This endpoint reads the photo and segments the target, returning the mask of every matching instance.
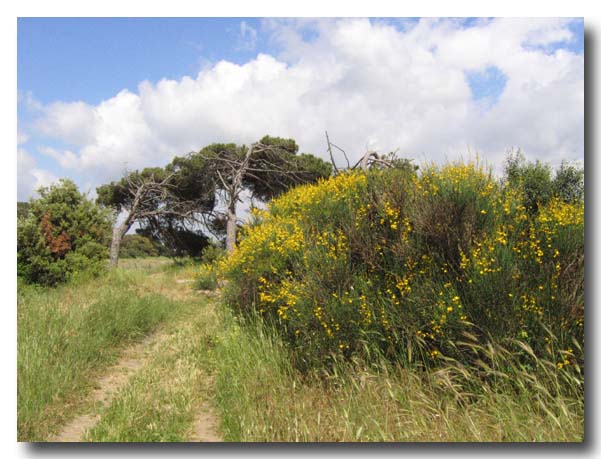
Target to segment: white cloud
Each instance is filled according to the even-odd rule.
[[[54,148],[48,147],[40,147],[39,150],[43,155],[53,158],[62,168],[67,169],[72,169],[78,167],[79,159],[77,155],[71,151],[67,150],[60,151]]]
[[[531,46],[572,39],[565,20],[502,19],[478,22],[474,27],[462,28],[455,20],[423,20],[402,32],[387,24],[358,19],[332,20],[264,21],[263,28],[282,51],[275,56],[262,54],[242,65],[222,61],[203,69],[196,77],[140,83],[137,93],[123,91],[94,107],[82,102],[53,104],[43,108],[43,116],[35,123],[38,129],[75,147],[70,151],[43,150],[63,166],[75,169],[84,179],[96,184],[119,177],[123,169],[165,164],[175,155],[182,155],[215,141],[251,142],[266,134],[294,137],[302,149],[327,158],[324,131],[356,161],[369,145],[386,152],[398,149],[401,155],[418,159],[441,161],[467,155],[468,145],[490,163],[499,164],[508,148],[520,145],[529,156],[556,163],[563,159],[583,158],[584,91],[583,56],[560,50],[552,54]],[[482,70],[494,64],[507,76],[507,84],[496,105],[485,110],[473,100],[465,75],[466,70]],[[254,40],[253,30],[241,24],[241,32]],[[308,30],[312,32],[310,40],[305,39]]]
[[[35,126],[41,133],[50,136],[60,139],[67,143],[79,146],[85,145],[93,140],[95,126],[101,121],[95,108],[81,101],[68,103],[59,101],[43,108],[44,116],[38,120]]]
[[[240,25],[239,36],[239,49],[244,50],[253,50],[256,48],[258,35],[257,30],[251,26],[245,21],[241,21]]]
[[[24,132],[20,130],[18,130],[17,133],[17,145],[20,145],[27,142],[29,140],[29,136]]]
[[[18,185],[17,194],[18,201],[24,201],[29,199],[40,186],[47,186],[59,180],[55,175],[48,171],[38,168],[36,160],[23,149],[19,148],[17,151],[17,181]]]

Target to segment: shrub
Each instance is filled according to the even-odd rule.
[[[518,150],[517,152],[510,152],[507,157],[505,165],[505,179],[508,186],[518,190],[521,194],[523,203],[529,212],[534,213],[538,210],[539,205],[547,205],[552,198],[558,198],[567,203],[575,203],[583,200],[584,194],[584,170],[573,164],[563,161],[551,179],[551,167],[547,164],[541,163],[538,159],[534,162],[527,162],[524,155]]]
[[[581,201],[584,196],[584,170],[573,165],[563,160],[560,167],[557,171],[553,182],[554,194],[565,202],[574,202]]]
[[[204,249],[209,245],[209,238],[201,232],[190,230],[169,218],[165,218],[144,227],[136,230],[138,235],[149,238],[161,256],[167,256],[174,258],[199,257]]]
[[[159,256],[159,251],[153,242],[147,237],[136,234],[128,234],[123,237],[120,250],[120,256],[123,258],[139,258]]]
[[[213,264],[204,263],[202,264],[196,277],[196,288],[200,290],[216,290],[218,286],[217,275]]]
[[[254,220],[244,231],[235,253],[220,264],[227,283],[224,300],[239,313],[258,313],[274,323],[293,350],[297,367],[324,365],[336,355],[367,357],[376,348],[391,358],[433,364],[443,354],[465,362],[473,358],[458,345],[467,333],[481,341],[511,338],[525,340],[538,353],[544,354],[550,332],[558,339],[566,353],[573,341],[583,342],[582,324],[584,301],[584,208],[582,202],[567,203],[553,196],[537,202],[537,212],[526,206],[525,191],[510,185],[504,186],[478,163],[429,166],[419,175],[406,169],[343,174],[315,185],[298,187],[271,202],[267,211],[256,212]]]
[[[108,251],[107,247],[110,233],[111,223],[108,213],[98,207],[77,190],[76,185],[69,180],[62,180],[57,184],[39,190],[40,198],[31,200],[27,216],[17,220],[17,258],[18,276],[28,282],[46,285],[55,285],[68,279],[73,275],[83,271],[94,274],[103,271]]]
[[[201,258],[201,262],[208,264],[212,264],[218,261],[225,256],[226,253],[224,248],[222,246],[215,243],[211,243],[206,247],[205,247],[202,253]]]

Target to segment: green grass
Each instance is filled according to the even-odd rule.
[[[253,319],[241,325],[225,311],[215,357],[217,369],[217,402],[222,420],[225,441],[404,441],[415,442],[582,441],[584,434],[584,405],[582,391],[583,378],[576,369],[557,373],[554,363],[536,359],[534,368],[519,363],[501,346],[475,350],[482,354],[482,367],[467,368],[452,360],[436,370],[415,366],[394,365],[382,357],[378,363],[367,365],[359,360],[337,362],[331,369],[302,374],[291,366],[291,353],[270,328]],[[485,359],[493,366],[486,370]]]
[[[156,272],[164,269],[168,269],[175,264],[173,260],[167,257],[148,257],[146,258],[121,258],[119,261],[119,267],[125,270],[133,270],[147,272]]]
[[[81,407],[81,399],[90,389],[94,375],[114,361],[120,347],[145,335],[177,308],[177,304],[160,295],[152,293],[144,285],[148,278],[147,274],[139,271],[125,271],[120,269],[101,278],[76,282],[53,289],[19,285],[18,290],[18,441],[43,441]]]
[[[210,377],[207,371],[211,366],[212,333],[216,327],[216,320],[213,308],[208,306],[205,299],[186,302],[178,321],[172,321],[165,332],[169,336],[153,350],[151,359],[137,374],[133,376],[109,407],[102,412],[100,421],[87,435],[88,441],[105,442],[169,442],[186,441],[199,404],[209,396],[208,391]]]
[[[175,279],[193,278],[198,268],[191,265],[176,267],[154,261],[120,268],[106,276],[47,290],[20,284],[18,296],[19,327],[18,346],[18,437],[20,441],[45,440],[71,417],[91,408],[84,401],[101,371],[115,361],[121,349],[161,325],[160,334],[164,336],[149,352],[141,368],[100,412],[100,420],[87,434],[88,441],[185,441],[190,438],[195,416],[203,403],[216,404],[224,441],[583,441],[584,430],[583,376],[573,363],[559,371],[556,363],[536,357],[524,343],[511,342],[483,347],[465,337],[464,345],[474,356],[472,367],[444,358],[435,369],[406,362],[402,365],[366,349],[369,358],[338,359],[331,366],[302,373],[293,364],[293,354],[274,329],[256,316],[238,320],[229,309],[189,290],[192,283],[176,284]],[[514,346],[522,346],[529,359],[515,359]]]

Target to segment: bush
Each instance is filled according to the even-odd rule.
[[[111,225],[111,221],[107,212],[101,209],[79,192],[75,184],[69,180],[62,180],[57,184],[39,190],[40,198],[31,200],[27,216],[17,220],[17,262],[18,276],[30,283],[53,285],[67,280],[76,273],[83,272],[97,274],[105,269]]]
[[[197,289],[202,290],[216,290],[218,286],[217,277],[214,265],[205,263],[202,264],[198,273],[196,277],[196,281],[195,285]]]
[[[540,205],[547,205],[552,198],[558,198],[567,203],[575,203],[583,200],[584,194],[584,170],[563,160],[552,179],[551,176],[551,167],[547,164],[541,163],[538,159],[534,162],[527,162],[524,155],[519,151],[508,153],[505,165],[505,178],[508,186],[519,191],[522,197],[523,204],[530,213],[535,213]]]
[[[224,248],[222,246],[215,243],[211,243],[206,247],[205,247],[202,253],[201,260],[204,263],[208,264],[212,264],[218,261],[224,257],[226,253]]]
[[[567,203],[552,195],[537,202],[536,212],[526,206],[525,191],[498,181],[478,163],[429,166],[419,175],[406,169],[343,174],[315,185],[298,187],[271,202],[267,212],[256,212],[254,221],[244,231],[238,249],[220,264],[227,283],[224,299],[237,313],[258,313],[274,323],[293,350],[297,367],[321,366],[337,355],[368,357],[375,349],[395,359],[435,364],[441,353],[467,363],[473,357],[459,346],[467,333],[479,341],[517,339],[527,342],[540,355],[545,355],[547,338],[557,336],[563,352],[572,352],[572,340],[583,343],[584,274],[584,208],[582,202]],[[570,355],[582,362],[582,355]]]
[[[584,196],[584,170],[566,162],[567,161],[562,161],[560,167],[557,171],[553,182],[554,194],[565,202],[577,202],[582,200]]]
[[[159,251],[152,241],[147,237],[136,234],[128,234],[123,237],[120,250],[120,256],[123,258],[135,258],[154,257],[159,256]]]

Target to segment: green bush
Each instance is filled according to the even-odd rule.
[[[554,194],[565,202],[577,202],[582,200],[584,196],[584,170],[574,165],[562,160],[560,167],[557,171],[553,182]]]
[[[536,199],[536,212],[526,206],[528,189],[511,186],[511,181],[501,182],[476,163],[426,167],[420,175],[408,170],[390,170],[343,174],[315,185],[299,187],[271,202],[267,212],[256,212],[255,221],[244,230],[238,249],[220,265],[227,282],[224,300],[239,313],[259,313],[276,325],[284,339],[290,344],[298,367],[322,365],[337,355],[367,357],[376,350],[396,359],[434,364],[443,354],[467,363],[473,357],[458,344],[469,334],[481,342],[520,338],[543,356],[550,336],[556,336],[563,352],[582,363],[583,356],[573,349],[572,340],[583,343],[584,274],[584,207],[581,201],[567,203],[551,194],[543,200]]]
[[[123,237],[120,250],[120,256],[123,258],[137,258],[154,257],[159,256],[159,251],[153,242],[147,237],[136,234],[128,234]]]
[[[108,253],[108,243],[110,235],[111,221],[107,212],[97,206],[78,191],[76,185],[69,180],[61,180],[58,184],[39,189],[40,197],[30,201],[27,216],[17,220],[17,262],[18,276],[27,282],[52,285],[68,280],[72,275],[83,272],[97,274],[104,270]]]
[[[217,275],[214,264],[203,263],[200,268],[196,276],[195,287],[200,290],[216,290],[218,286]]]
[[[505,164],[505,178],[508,186],[519,191],[522,197],[522,201],[529,212],[535,213],[540,205],[544,206],[554,197],[568,203],[575,203],[583,200],[584,194],[584,170],[563,160],[552,179],[551,167],[537,160],[533,162],[527,162],[524,155],[519,150],[508,154]]]
[[[201,260],[203,263],[210,264],[214,263],[218,261],[225,256],[226,253],[224,248],[222,246],[215,243],[211,243],[206,247],[205,247],[203,251],[201,256]]]

